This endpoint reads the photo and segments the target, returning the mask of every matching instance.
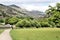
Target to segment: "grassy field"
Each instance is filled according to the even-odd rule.
[[[0,34],[5,30],[1,29],[0,29]]]
[[[60,29],[58,28],[39,28],[37,29],[15,29],[10,32],[11,36],[12,36],[13,40],[60,40]]]

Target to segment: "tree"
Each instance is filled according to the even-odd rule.
[[[55,10],[56,12],[56,7],[53,7],[49,5],[49,9],[47,11],[46,9],[47,17],[49,17],[54,14]]]
[[[4,19],[2,17],[0,20],[0,23],[4,23]]]
[[[18,22],[18,18],[14,17],[8,17],[6,18],[5,19],[5,24],[9,24],[13,25],[17,23]]]
[[[8,24],[8,19],[9,21],[10,17],[6,17],[5,20],[5,24]]]
[[[49,21],[54,23],[56,26],[56,27],[60,27],[60,3],[57,3],[55,7],[51,7],[50,5],[50,7],[46,12],[49,17],[48,18]],[[47,11],[48,11],[48,12],[47,13]],[[51,14],[51,15],[50,16],[50,14]]]
[[[57,11],[59,11],[60,13],[60,3],[57,3],[56,5]]]

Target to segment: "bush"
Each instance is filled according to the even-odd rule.
[[[51,25],[49,26],[53,28],[56,27],[55,23],[51,21],[47,22]]]
[[[17,21],[16,27],[20,27],[23,28],[24,24],[23,25],[23,21],[19,21],[18,23]]]
[[[9,21],[7,21],[9,25],[10,24],[13,25],[17,23],[18,22],[18,18],[14,17],[11,18],[7,20]]]
[[[36,24],[36,28],[42,27],[41,26],[39,22],[38,21]]]
[[[37,26],[36,25],[36,24],[35,20],[30,20],[32,28],[33,27]]]
[[[28,21],[26,21],[24,27],[29,28],[27,27],[31,27],[31,23]]]
[[[59,28],[60,28],[60,23],[56,24],[56,27]]]
[[[50,24],[47,22],[40,22],[41,27],[50,27]]]
[[[20,28],[25,27],[31,27],[31,25],[30,21],[29,21],[25,19],[20,21],[15,25],[18,27],[22,27]]]
[[[31,20],[31,25],[33,27],[37,27],[35,28],[41,27],[40,23],[36,20],[32,20],[34,21]]]
[[[28,28],[29,27],[37,27],[35,28],[41,27],[40,23],[34,20],[27,20],[25,19],[20,21],[15,25],[18,27],[22,27],[20,28],[24,27]]]
[[[8,19],[9,21],[10,17],[6,17],[8,18],[5,18],[5,24],[8,24]]]
[[[4,23],[4,19],[0,19],[0,23]]]

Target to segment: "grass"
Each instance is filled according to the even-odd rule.
[[[0,34],[5,30],[1,29],[0,29]]]
[[[10,32],[11,35],[13,40],[60,40],[60,28],[39,28],[37,29],[15,29]]]

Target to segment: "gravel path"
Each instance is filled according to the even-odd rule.
[[[12,30],[10,29],[6,29],[0,36],[0,40],[12,40],[12,37],[11,39],[9,32]]]

